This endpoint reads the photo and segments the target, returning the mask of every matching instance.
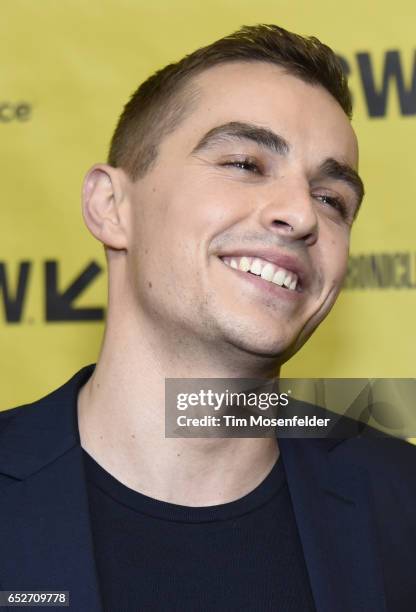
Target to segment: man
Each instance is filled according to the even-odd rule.
[[[414,611],[415,522],[414,449],[403,441],[359,438],[349,440],[252,438],[165,439],[164,408],[165,378],[268,378],[302,346],[334,305],[346,271],[351,228],[363,196],[356,137],[350,123],[351,99],[341,67],[332,51],[315,39],[305,39],[276,26],[247,27],[161,70],[140,86],[124,109],[112,141],[108,164],[94,165],[85,179],[83,210],[88,229],[105,247],[109,277],[108,317],[98,364],[84,368],[60,389],[36,403],[1,413],[0,471],[2,492],[0,585],[4,589],[61,589],[70,592],[70,605],[76,611],[121,610],[266,610],[336,612]]]

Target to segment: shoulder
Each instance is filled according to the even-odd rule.
[[[373,434],[371,435],[359,435],[343,441],[342,444],[336,445],[333,452],[339,456],[348,455],[355,458],[356,461],[363,461],[369,465],[380,466],[387,467],[389,465],[397,467],[403,467],[410,464],[414,467],[416,463],[416,446],[403,439],[390,436],[384,436],[381,434]]]
[[[94,371],[94,364],[83,368],[61,386],[37,401],[5,410],[0,413],[0,477],[5,478],[23,479],[38,471],[51,462],[79,443],[79,437],[77,417],[77,396],[80,389]]]
[[[392,437],[370,436],[363,436],[350,438],[335,446],[331,452],[332,460],[336,462],[347,462],[366,469],[371,480],[380,493],[400,489],[409,493],[416,504],[416,446],[404,440]]]
[[[50,416],[57,412],[58,408],[69,404],[73,404],[81,387],[91,375],[96,365],[92,364],[82,368],[63,384],[46,395],[32,402],[13,407],[0,411],[0,435],[7,430],[9,424],[23,423],[30,426],[31,421],[37,421],[41,415]]]
[[[0,411],[0,435],[5,432],[9,424],[17,417],[25,417],[28,415],[28,411],[36,408],[37,404],[39,404],[41,400],[31,403],[14,407],[4,410]]]

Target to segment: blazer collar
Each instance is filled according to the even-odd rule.
[[[83,368],[62,386],[43,398],[31,404],[19,407],[6,413],[6,422],[3,427],[0,419],[0,473],[19,479],[24,479],[46,466],[71,448],[80,443],[77,416],[77,397],[80,389],[94,371],[95,363]]]
[[[80,370],[64,385],[38,402],[12,410],[0,424],[0,488],[6,486],[0,508],[0,536],[5,554],[0,565],[0,585],[4,588],[70,590],[70,604],[81,612],[102,612],[89,519],[88,500],[76,411],[78,391],[91,375],[95,366],[89,365]],[[325,439],[278,439],[317,612],[385,612],[384,591],[372,512],[371,488],[366,470],[346,461],[337,461],[335,448],[343,440]],[[8,476],[4,486],[1,475]]]

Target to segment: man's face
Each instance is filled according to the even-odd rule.
[[[301,346],[332,307],[346,271],[351,224],[359,198],[359,186],[352,171],[357,165],[357,147],[355,135],[341,107],[323,87],[308,84],[269,63],[229,63],[207,70],[195,79],[199,94],[196,106],[185,120],[161,143],[156,163],[144,178],[131,185],[128,260],[130,304],[145,313],[181,343],[186,338],[214,346],[218,350],[231,345],[249,353],[286,358]]]

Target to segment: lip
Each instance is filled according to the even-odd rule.
[[[280,252],[275,249],[261,247],[256,249],[250,248],[245,248],[240,250],[236,250],[218,253],[217,255],[220,259],[224,257],[241,257],[246,256],[253,257],[257,257],[269,262],[296,274],[298,278],[299,288],[298,293],[303,291],[307,288],[309,279],[306,268],[299,259],[291,255]]]

